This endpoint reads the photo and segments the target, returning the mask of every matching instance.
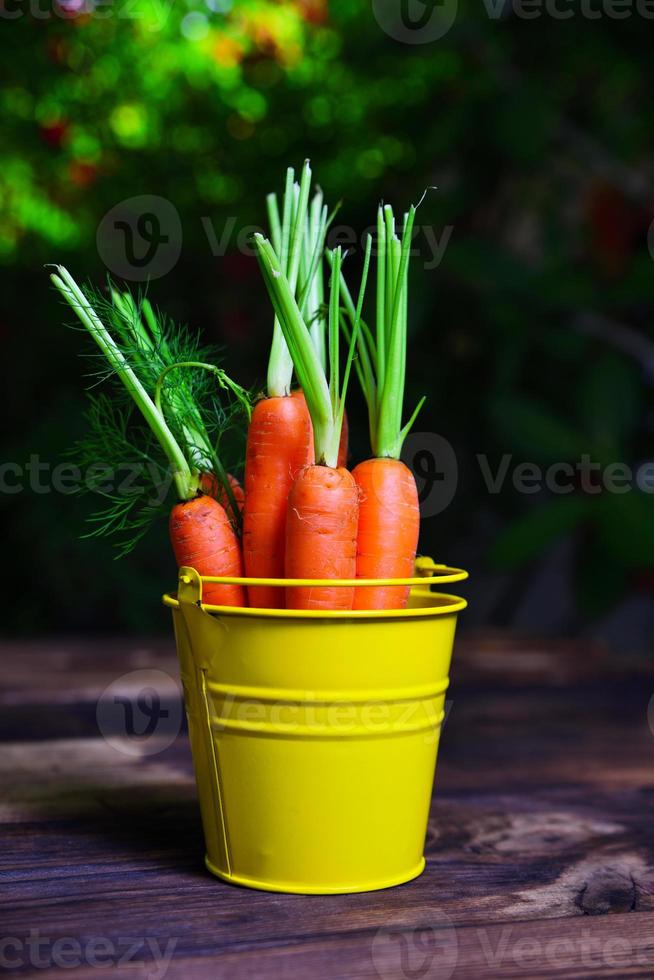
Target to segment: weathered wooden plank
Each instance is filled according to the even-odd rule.
[[[123,674],[142,669],[161,669],[175,677],[178,672],[172,629],[170,636],[136,641],[132,638],[97,638],[61,640],[46,643],[38,641],[26,642],[0,642],[0,663],[2,667],[2,677],[0,685],[0,706],[20,705],[71,704],[82,701],[95,701],[105,687]]]
[[[231,908],[256,908],[264,939],[270,898],[231,888],[209,877],[203,870],[201,836],[188,754],[184,742],[168,749],[156,760],[121,756],[98,739],[91,745],[77,741],[43,746],[12,746],[2,764],[19,763],[22,783],[14,789],[14,825],[3,828],[7,846],[0,854],[0,870],[11,906],[5,913],[17,928],[28,914],[52,926],[70,914],[69,897],[74,892],[74,905],[84,901],[86,922],[121,912],[112,906],[126,889],[130,894],[130,918],[150,928],[163,920],[173,929],[182,895],[194,901],[184,910],[188,923],[203,926],[207,903],[213,913],[225,903]],[[422,878],[404,888],[367,896],[348,896],[338,901],[311,899],[310,930],[338,928],[364,910],[387,911],[437,902],[457,923],[508,917],[580,916],[607,901],[610,908],[621,912],[626,902],[636,908],[651,908],[650,867],[654,864],[651,803],[636,809],[628,799],[580,785],[529,794],[492,793],[469,788],[463,794],[447,790],[447,771],[433,803],[427,847],[428,867]],[[632,885],[628,889],[598,888],[603,867]],[[286,908],[291,930],[297,930],[295,897],[275,897],[274,909]],[[65,790],[54,759],[66,758]],[[42,748],[38,763],[29,761]],[[229,922],[229,936],[239,929]],[[253,934],[247,923],[244,936]]]
[[[101,933],[62,945],[63,936],[49,935],[37,953],[20,945],[9,950],[14,962],[34,960],[45,966],[49,956],[58,966],[39,970],[39,975],[51,979],[61,976],[62,965],[75,966],[75,977],[88,980],[105,972],[84,961],[104,961],[112,977],[185,978],[203,980],[208,977],[242,980],[280,980],[321,976],[334,980],[400,980],[424,976],[436,980],[497,980],[504,977],[536,980],[615,977],[651,977],[654,970],[654,914],[618,915],[606,919],[554,920],[454,927],[443,913],[423,911],[422,915],[399,914],[379,928],[363,928],[346,935],[340,934],[302,940],[280,938],[257,947],[256,954],[235,947],[215,953],[207,936],[206,950],[191,952],[182,928],[173,934],[140,935],[134,931],[114,940]]]
[[[277,896],[234,888],[212,879],[203,869],[201,835],[188,745],[184,736],[135,751],[133,740],[99,738],[94,705],[107,684],[135,670],[158,670],[166,657],[171,677],[176,675],[170,648],[106,647],[101,665],[84,645],[57,647],[50,662],[46,647],[24,655],[2,697],[4,743],[0,747],[0,904],[3,936],[24,939],[31,928],[48,937],[51,960],[54,940],[69,937],[87,947],[95,936],[113,945],[111,976],[156,976],[155,952],[174,939],[174,957],[166,977],[272,977],[402,977],[425,966],[424,955],[432,955],[427,976],[448,977],[447,943],[456,942],[456,978],[651,976],[654,972],[653,737],[646,720],[651,689],[646,671],[632,678],[616,673],[611,682],[581,674],[570,687],[553,687],[542,678],[510,687],[474,672],[454,683],[439,764],[427,844],[428,866],[421,879],[400,888],[364,895],[329,897]],[[143,971],[119,962],[124,937],[141,939]],[[75,969],[76,978],[97,977],[101,970],[83,964]],[[48,679],[41,687],[34,684],[34,662]],[[396,960],[401,947],[409,957],[409,973]],[[56,724],[38,723],[53,704]],[[593,958],[583,943],[604,942]],[[400,924],[401,936],[378,931]],[[20,737],[27,723],[37,730]],[[38,968],[41,977],[56,972]]]

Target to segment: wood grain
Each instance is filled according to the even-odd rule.
[[[595,656],[591,673],[564,666],[564,644],[555,645],[548,675],[546,642],[506,640],[506,649],[521,666],[507,683],[507,654],[483,663],[483,648],[499,649],[500,637],[468,639],[454,670],[427,840],[427,869],[420,879],[399,888],[362,895],[310,898],[259,893],[222,884],[206,874],[190,757],[185,733],[139,755],[101,737],[96,720],[96,701],[108,684],[139,669],[164,670],[175,676],[174,651],[167,640],[135,645],[125,640],[1,646],[4,683],[0,698],[0,955],[14,958],[16,975],[60,976],[76,957],[75,980],[105,973],[118,977],[354,978],[621,977],[654,976],[654,739],[646,717],[654,679],[649,666],[630,664],[626,671]],[[88,965],[99,942],[105,967]],[[129,941],[141,944],[131,952],[141,965],[126,962]],[[583,649],[573,643],[569,657],[583,657]],[[155,955],[168,950],[173,958],[157,963]],[[523,663],[538,655],[538,672]]]

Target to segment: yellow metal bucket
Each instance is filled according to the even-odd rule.
[[[421,559],[416,570],[431,579],[393,580],[392,584],[413,584],[407,610],[334,612],[237,608],[202,605],[202,579],[193,568],[181,568],[177,595],[163,598],[172,611],[210,872],[230,882],[264,890],[299,893],[342,893],[380,889],[408,881],[422,873],[427,820],[457,615],[467,603],[458,597],[432,592],[430,583],[462,580],[467,573]],[[283,587],[318,582],[266,580]],[[210,578],[205,581],[247,581]]]

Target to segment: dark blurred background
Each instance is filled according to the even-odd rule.
[[[173,221],[171,251],[150,267],[149,296],[173,316],[201,328],[208,341],[224,345],[225,366],[246,385],[263,382],[272,320],[255,261],[246,251],[248,226],[265,224],[264,194],[281,186],[285,167],[308,158],[329,202],[343,201],[335,226],[369,227],[381,198],[401,212],[433,185],[421,207],[412,269],[408,403],[429,395],[407,452],[427,481],[421,550],[472,571],[465,624],[592,638],[618,654],[649,651],[654,620],[654,545],[651,387],[654,379],[654,184],[651,23],[635,5],[616,11],[605,1],[525,7],[448,0],[440,9],[411,0],[400,23],[401,3],[342,0],[219,0],[101,4],[72,0],[57,6],[0,2],[4,77],[0,98],[0,315],[5,401],[1,506],[6,635],[105,631],[149,634],[169,629],[158,596],[175,578],[164,525],[157,526],[131,557],[116,562],[110,543],[79,538],[94,500],[51,491],[48,474],[83,430],[85,371],[79,334],[68,330],[43,265],[56,260],[96,284],[125,270],[102,220],[108,212],[137,214],[142,194],[165,199],[148,205],[162,225]],[[353,458],[368,454],[363,406],[353,385],[350,410]],[[36,484],[35,462],[47,465]]]

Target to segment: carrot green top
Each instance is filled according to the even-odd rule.
[[[352,328],[342,385],[340,385],[339,334],[342,251],[338,246],[332,254],[332,272],[329,291],[327,360],[328,366],[323,363],[301,309],[302,300],[297,302],[289,281],[270,242],[262,234],[255,234],[254,240],[262,273],[298,378],[304,393],[313,424],[316,463],[333,467],[337,465],[338,451],[347,390],[361,319],[361,310],[367,277],[372,241],[368,236],[364,268],[356,307],[353,311]]]
[[[321,264],[328,219],[326,206],[323,202],[322,192],[318,190],[309,206],[311,178],[310,162],[305,160],[298,184],[294,179],[294,168],[287,169],[281,219],[276,194],[269,194],[266,199],[271,240],[280,269],[287,279],[291,293],[296,299],[303,315],[312,321],[312,336],[320,354],[322,290]],[[279,318],[275,316],[267,379],[268,396],[283,396],[290,394],[293,371],[293,363]]]
[[[158,440],[173,469],[173,476],[180,499],[190,499],[197,490],[197,479],[193,487],[193,475],[188,461],[168,425],[161,411],[155,404],[133,368],[86,296],[70,274],[63,266],[57,266],[57,273],[51,275],[51,280],[95,340],[106,358],[111,368],[122,381]]]
[[[96,451],[104,457],[91,462],[122,466],[129,461],[122,456],[134,449],[137,459],[147,462],[149,474],[156,465],[149,452],[147,432],[155,439],[170,467],[178,499],[187,501],[197,495],[202,474],[213,473],[225,490],[235,524],[239,513],[228,478],[218,455],[215,438],[228,428],[228,413],[218,420],[213,394],[216,385],[230,390],[248,417],[250,405],[247,394],[216,365],[205,361],[208,353],[187,328],[178,327],[156,314],[146,297],[137,303],[129,292],[121,293],[112,287],[109,301],[98,291],[82,290],[64,266],[57,266],[51,280],[98,346],[106,363],[99,372],[100,376],[113,376],[120,384],[111,397],[91,397],[91,434],[74,447],[81,457],[93,457]],[[145,507],[142,520],[127,516],[132,505],[136,506],[135,493],[126,500],[106,494],[111,501],[109,507],[94,517],[96,535],[139,530],[120,553],[125,553],[142,533],[154,515],[151,507]],[[138,408],[149,429],[136,432],[138,445],[134,446],[127,436],[129,413],[132,404]],[[197,381],[198,372],[213,379],[204,386]],[[122,390],[130,396],[126,401],[121,399]],[[169,384],[172,373],[176,380]]]
[[[402,426],[402,419],[406,372],[408,271],[412,235],[416,208],[412,205],[405,216],[402,240],[396,235],[394,212],[389,204],[378,209],[377,232],[376,326],[374,335],[362,321],[358,333],[358,357],[355,366],[368,407],[371,444],[374,457],[399,458],[404,440],[424,402],[422,398],[406,424]],[[342,283],[345,314],[340,318],[347,335],[353,336],[357,313],[346,285]],[[329,261],[334,271],[333,253],[328,253]]]

